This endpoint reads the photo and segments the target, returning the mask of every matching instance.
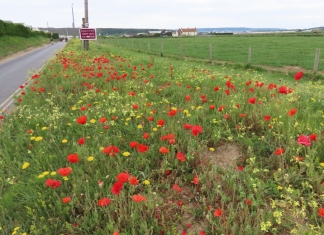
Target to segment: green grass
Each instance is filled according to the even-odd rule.
[[[203,37],[199,36],[195,37],[173,38],[132,38],[106,39],[102,41],[109,43],[132,49],[144,51],[148,51],[148,43],[150,46],[150,51],[158,54],[162,53],[162,42],[163,44],[163,55],[171,55],[191,57],[210,60],[210,53],[209,46],[212,45],[212,59],[230,62],[248,64],[248,52],[250,45],[252,49],[251,64],[256,65],[265,65],[274,67],[293,66],[298,66],[307,70],[313,70],[316,48],[324,49],[324,43],[323,36],[266,36],[217,36]],[[324,70],[324,57],[321,55],[319,63],[319,70]],[[181,44],[182,46],[182,54],[181,51]]]
[[[96,234],[166,234],[232,234],[324,234],[323,196],[324,138],[323,85],[322,81],[310,81],[307,76],[296,82],[292,76],[283,77],[278,74],[263,73],[252,69],[243,70],[238,68],[172,59],[123,49],[116,46],[91,43],[89,51],[81,51],[78,40],[71,40],[63,50],[39,74],[29,81],[25,94],[17,97],[17,111],[11,115],[4,115],[0,133],[0,234]],[[310,146],[305,146],[297,143],[303,136],[311,136]],[[49,179],[58,180],[62,183],[55,189],[45,184]],[[59,174],[61,168],[71,167],[72,171],[66,178]],[[68,156],[76,152],[80,162],[73,163],[68,160]],[[126,181],[118,195],[114,184],[118,181]],[[109,145],[119,149],[114,153],[107,154],[103,152]],[[140,152],[139,143],[149,147],[146,151]],[[289,94],[279,93],[280,87],[289,89]],[[84,115],[87,119],[83,125],[77,121]],[[109,205],[103,206],[102,199],[111,199]],[[146,197],[144,201],[136,202],[136,195],[140,199],[139,195]],[[68,197],[72,200],[66,203],[61,200]],[[288,115],[293,109],[297,111],[295,115]],[[264,119],[265,114],[271,116],[268,121]]]
[[[5,36],[1,36],[0,39],[0,49],[1,47],[0,54],[0,60],[6,57],[18,52],[23,51],[29,48],[41,46],[46,43],[50,43],[48,38],[40,37],[35,37],[25,38],[19,37]]]

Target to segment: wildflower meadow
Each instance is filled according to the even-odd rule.
[[[302,71],[298,71],[292,76],[272,75],[251,70],[240,70],[228,67],[148,55],[109,45],[91,45],[89,52],[81,50],[79,40],[70,40],[64,50],[58,52],[41,71],[36,72],[23,84],[13,112],[3,110],[0,115],[0,234],[68,235],[72,234],[115,235],[144,235],[267,234],[323,234],[324,230],[324,108],[324,88],[322,80],[309,80]]]

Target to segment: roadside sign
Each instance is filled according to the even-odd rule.
[[[79,31],[80,36],[80,40],[97,40],[97,38],[96,29],[94,28],[80,28]]]

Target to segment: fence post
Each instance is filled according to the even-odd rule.
[[[212,44],[210,44],[209,47],[209,52],[210,62],[212,62]]]
[[[317,48],[316,51],[314,63],[314,67],[313,72],[315,75],[317,73],[319,61],[320,53],[320,48]]]
[[[150,42],[148,42],[148,51],[150,51]]]
[[[248,53],[248,63],[250,66],[251,62],[251,55],[252,51],[251,46],[249,46]]]
[[[183,55],[183,43],[181,43],[180,46],[180,57],[184,56]]]
[[[163,56],[163,42],[161,42],[161,56]]]

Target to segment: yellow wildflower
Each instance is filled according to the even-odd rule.
[[[123,156],[127,157],[131,155],[130,154],[129,152],[125,152],[124,151]]]
[[[26,169],[30,164],[29,162],[24,162],[22,166],[22,169]]]

